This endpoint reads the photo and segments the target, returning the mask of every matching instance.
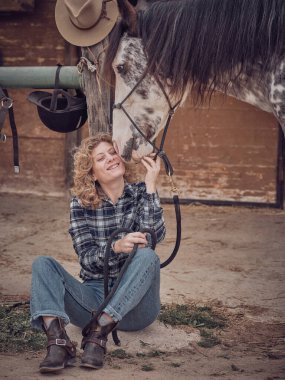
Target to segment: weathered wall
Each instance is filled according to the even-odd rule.
[[[6,191],[61,194],[66,190],[65,180],[66,176],[65,167],[65,150],[66,136],[49,130],[40,121],[37,113],[36,106],[32,105],[26,98],[33,89],[11,90],[8,94],[13,98],[15,118],[18,130],[20,159],[20,174],[16,175],[13,171],[12,142],[10,128],[6,119],[5,132],[8,138],[6,143],[0,143],[0,191]],[[0,46],[3,66],[54,66],[58,63],[65,63],[65,43],[57,31],[54,19],[55,0],[43,0],[35,2],[34,12],[28,13],[0,14]]]
[[[194,110],[190,101],[177,112],[170,127],[165,148],[172,162],[175,172],[174,179],[181,192],[181,198],[260,202],[275,202],[276,185],[277,123],[272,116],[246,104],[227,97],[226,101],[220,96],[216,96],[210,110],[207,106]],[[20,160],[21,171],[19,175],[13,174],[12,157],[12,142],[9,136],[6,144],[0,143],[0,191],[11,191],[56,194],[62,194],[67,190],[66,177],[71,168],[66,169],[65,159],[70,137],[53,132],[44,127],[38,118],[36,107],[25,100],[31,89],[8,91],[14,100],[15,116],[19,134]],[[52,65],[67,62],[65,44],[58,32],[54,20],[55,0],[36,0],[34,13],[17,13],[9,15],[0,14],[0,45],[4,66],[38,66]],[[160,182],[160,195],[166,198],[171,197],[167,179],[163,176]],[[88,135],[87,125],[83,127],[83,137]],[[5,132],[10,136],[10,129],[6,123]]]
[[[222,95],[215,95],[210,108],[206,106],[194,109],[189,100],[175,115],[167,139],[165,150],[168,152],[175,171],[174,179],[180,191],[181,198],[190,199],[224,200],[233,201],[276,203],[276,174],[278,133],[277,122],[273,116],[250,105]],[[167,198],[171,197],[169,183],[164,175],[160,183],[160,194]]]

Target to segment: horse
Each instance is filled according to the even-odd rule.
[[[111,35],[105,59],[105,73],[115,73],[115,96],[112,125],[114,144],[124,161],[138,161],[144,156],[153,151],[155,139],[168,122],[176,108],[183,103],[188,94],[196,105],[210,100],[214,91],[219,91],[256,106],[263,110],[274,114],[285,132],[285,0],[159,0],[146,2],[147,8],[137,11],[134,5],[135,0],[118,0],[118,5],[121,16]]]

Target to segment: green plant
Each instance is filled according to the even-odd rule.
[[[131,358],[132,356],[129,354],[123,349],[116,349],[110,353],[110,356],[115,357],[121,359]]]
[[[0,305],[0,352],[20,352],[26,350],[37,351],[44,348],[46,344],[46,338],[44,333],[32,329],[30,323],[30,315],[27,306],[13,307],[4,305]]]
[[[173,304],[169,305],[162,305],[161,310],[159,317],[160,321],[166,324],[175,325],[190,325],[200,330],[202,340],[197,344],[205,348],[209,348],[214,346],[220,343],[220,340],[214,334],[212,330],[215,329],[220,329],[226,327],[226,318],[215,311],[209,306],[203,306],[180,304]]]
[[[153,371],[155,369],[153,365],[151,364],[144,364],[143,366],[142,364],[141,370],[144,371]]]
[[[181,304],[172,304],[170,305],[162,305],[161,310],[159,317],[160,321],[166,324],[175,325],[191,325],[195,327],[218,328],[222,328],[226,326],[224,316],[219,315],[213,311],[211,307],[207,306],[201,306]]]
[[[200,332],[202,338],[200,342],[198,342],[198,345],[205,348],[210,348],[215,346],[216,345],[220,344],[220,339],[215,336],[212,331],[207,330],[205,329],[201,329]]]

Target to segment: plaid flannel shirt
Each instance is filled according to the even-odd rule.
[[[123,227],[129,228],[134,232],[139,231],[144,228],[151,228],[156,234],[158,243],[165,237],[165,226],[163,216],[163,211],[161,207],[159,198],[156,193],[151,194],[147,193],[145,183],[125,184],[124,192],[115,205],[107,196],[103,199],[100,205],[95,208],[84,208],[76,197],[72,199],[70,206],[70,225],[69,232],[72,238],[74,248],[78,256],[81,267],[80,276],[83,280],[103,278],[103,273],[105,250],[109,236],[117,229]],[[123,253],[116,253],[111,249],[109,260],[109,277],[113,279],[117,277],[128,255]],[[124,235],[119,235],[116,240]]]

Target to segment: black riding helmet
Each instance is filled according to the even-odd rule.
[[[75,96],[70,95],[67,91],[58,88],[60,65],[56,71],[55,86],[55,90],[51,93],[44,91],[34,91],[28,95],[28,100],[37,106],[38,113],[41,120],[45,126],[54,131],[62,133],[72,132],[80,128],[87,121],[87,110],[86,97],[80,92],[78,90]]]

